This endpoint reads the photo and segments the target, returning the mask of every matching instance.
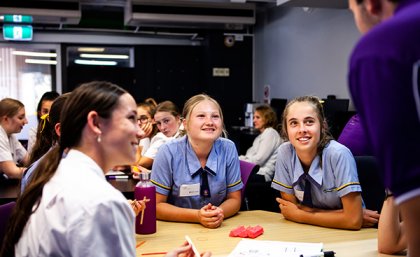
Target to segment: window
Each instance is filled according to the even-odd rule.
[[[21,133],[17,135],[18,139],[27,139],[28,129],[37,125],[36,114],[36,108],[39,100],[46,91],[56,90],[57,92],[61,92],[61,75],[57,78],[58,70],[60,71],[58,51],[59,47],[54,45],[38,45],[34,44],[24,46],[20,44],[0,44],[0,99],[7,97],[18,99],[25,105],[25,109],[29,124],[24,127]]]

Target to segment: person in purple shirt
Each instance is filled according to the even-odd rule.
[[[383,172],[384,185],[391,190],[395,196],[395,200],[401,212],[408,244],[408,251],[411,256],[420,256],[420,157],[419,153],[420,139],[418,135],[420,131],[420,97],[419,93],[420,39],[420,0],[349,0],[349,5],[354,15],[357,26],[362,33],[367,33],[360,39],[353,52],[350,60],[349,85],[353,100],[363,125],[370,140],[373,152],[376,157]]]
[[[354,156],[368,156],[373,155],[370,145],[369,138],[367,137],[365,129],[362,125],[358,114],[354,114],[346,124],[341,133],[337,141],[342,144],[349,148]]]

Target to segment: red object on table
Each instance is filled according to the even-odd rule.
[[[250,227],[245,228],[243,225],[231,230],[229,234],[229,236],[233,237],[250,238],[255,238],[263,234],[264,230],[261,226],[258,225],[254,227],[248,226]]]
[[[247,229],[248,237],[251,238],[255,238],[261,235],[264,231],[262,227],[258,225],[254,227],[248,227]]]
[[[240,235],[245,235],[245,236],[247,235],[246,228],[244,226],[240,226],[236,228],[231,230],[229,236],[234,237],[244,237]]]

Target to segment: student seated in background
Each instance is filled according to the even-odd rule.
[[[241,205],[241,191],[242,185],[237,151],[233,142],[220,136],[224,132],[223,115],[220,107],[216,100],[204,94],[200,94],[192,97],[186,101],[183,111],[183,124],[186,132],[185,136],[167,143],[160,148],[153,165],[151,176],[151,181],[156,187],[157,218],[163,220],[185,222],[197,222],[208,228],[216,228],[220,226],[224,219],[237,213]]]
[[[51,106],[48,114],[43,115],[39,124],[38,125],[38,129],[36,142],[30,155],[29,161],[29,165],[22,178],[21,183],[21,192],[23,192],[32,175],[40,160],[50,149],[58,144],[60,133],[60,125],[59,121],[62,108],[66,100],[69,96],[69,93],[60,96],[53,102]]]
[[[41,117],[49,113],[51,106],[53,102],[59,95],[56,91],[46,91],[41,97],[41,98],[38,103],[37,108],[37,113],[36,111],[38,125],[41,121]],[[29,154],[31,154],[33,146],[35,145],[37,137],[37,134],[38,126],[34,126],[29,129],[28,134],[28,143],[27,150]]]
[[[395,204],[393,195],[387,190],[386,196],[381,212],[381,216],[379,221],[378,230],[378,252],[385,254],[394,254],[402,252],[407,249],[407,241],[404,228],[404,223],[400,219],[400,212],[398,206]]]
[[[143,102],[139,103],[137,106],[137,118],[141,128],[145,133],[145,137],[141,139],[139,143],[139,147],[140,151],[136,159],[140,159],[142,155],[144,155],[150,145],[151,139],[157,134],[158,130],[157,126],[153,120],[153,116],[155,112],[157,105],[156,101],[152,98],[148,98]]]
[[[355,160],[349,149],[333,140],[329,134],[320,99],[313,96],[303,96],[290,101],[283,112],[283,118],[282,134],[289,142],[284,143],[279,147],[275,173],[272,186],[281,192],[281,199],[277,198],[281,212],[286,219],[301,223],[311,224],[326,227],[357,230],[364,226],[372,226],[378,222],[379,214],[368,210],[364,211],[362,207],[361,187],[358,179]]]
[[[173,102],[169,101],[165,101],[157,105],[153,118],[156,124],[159,131],[151,140],[150,145],[146,152],[144,154],[137,162],[137,166],[141,166],[148,169],[151,169],[156,155],[159,149],[162,145],[179,136],[182,129],[182,123],[180,113],[178,108]]]
[[[118,164],[134,162],[140,129],[137,122],[135,99],[126,91],[112,83],[95,81],[83,84],[74,90],[64,104],[60,120],[60,143],[46,154],[39,163],[32,175],[31,181],[16,202],[16,207],[10,218],[4,243],[0,256],[135,256],[134,213],[124,196],[105,180],[105,172]],[[191,247],[184,247],[181,251],[190,252]],[[62,158],[65,150],[66,156]]]
[[[260,133],[255,139],[251,147],[247,151],[245,155],[239,156],[239,159],[260,165],[260,168],[257,173],[251,175],[247,183],[247,192],[251,193],[246,195],[251,209],[270,209],[270,206],[274,205],[273,208],[277,207],[276,202],[271,197],[273,192],[270,185],[274,175],[275,165],[277,154],[277,149],[283,141],[276,129],[277,125],[277,116],[274,110],[269,105],[260,105],[255,110],[253,118],[254,128],[258,130]]]
[[[20,166],[26,166],[28,163],[28,155],[26,150],[13,134],[21,132],[24,125],[28,123],[26,118],[24,105],[18,100],[10,98],[5,98],[0,101],[0,180],[6,178],[21,178],[25,168]]]
[[[139,141],[139,145],[136,154],[136,163],[129,165],[122,165],[114,167],[113,166],[113,170],[118,171],[130,172],[132,165],[136,166],[142,170],[142,166],[138,166],[141,161],[145,162],[147,158],[140,160],[150,146],[151,139],[157,134],[158,130],[156,125],[153,120],[153,115],[155,111],[157,104],[153,98],[147,98],[144,102],[137,104],[137,120],[140,127],[142,131],[142,137]],[[135,178],[139,178],[137,173],[137,169],[131,171]],[[146,162],[142,164],[148,165]]]

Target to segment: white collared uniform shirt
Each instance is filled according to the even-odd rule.
[[[103,171],[91,158],[76,150],[71,150],[61,162],[55,174],[49,182],[44,186],[42,198],[39,207],[30,217],[19,241],[15,247],[15,256],[71,256],[75,257],[100,256],[135,256],[134,219],[134,213],[127,201],[122,194],[106,181]]]
[[[25,156],[27,152],[26,150],[14,135],[8,136],[6,132],[0,124],[0,162],[7,161],[13,161],[17,164],[18,162],[22,161]],[[2,173],[1,169],[0,171],[0,175]]]
[[[274,175],[276,159],[277,159],[277,150],[283,141],[280,137],[279,133],[272,127],[268,127],[260,134],[254,139],[253,144],[247,151],[245,155],[239,156],[239,159],[260,165],[260,168],[257,174],[264,176],[266,181],[268,182],[272,180]]]

